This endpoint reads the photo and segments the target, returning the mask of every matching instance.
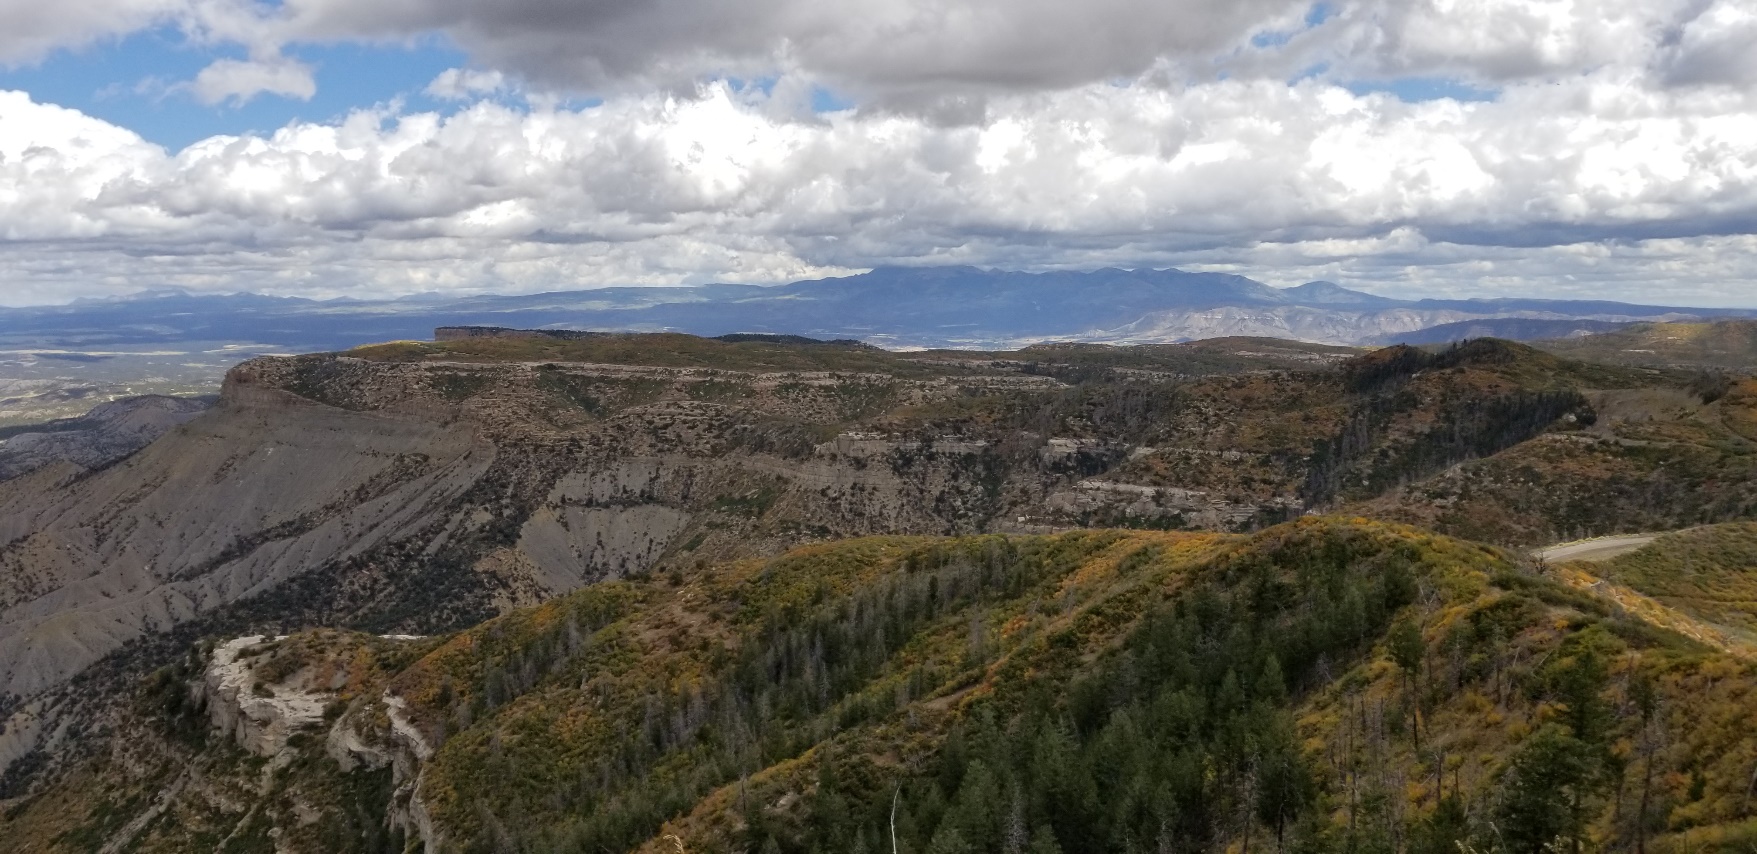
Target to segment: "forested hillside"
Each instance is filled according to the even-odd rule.
[[[1351,511],[1420,525],[1461,536],[1511,544],[1534,545],[1615,533],[1669,530],[1696,525],[1751,518],[1757,514],[1757,380],[1729,378],[1713,384],[1655,384],[1646,388],[1600,389],[1586,394],[1595,421],[1589,429],[1549,432],[1496,454],[1479,458],[1350,506]]]
[[[1757,839],[1748,782],[1757,763],[1757,731],[1747,725],[1757,679],[1750,665],[1629,617],[1496,549],[1361,520],[1309,519],[1251,536],[1098,531],[1044,537],[878,538],[806,547],[780,556],[605,583],[448,637],[408,641],[315,633],[246,647],[249,691],[184,693],[176,687],[205,668],[206,649],[150,679],[104,754],[54,773],[52,786],[7,808],[0,831],[27,851],[80,850],[126,841],[137,850],[396,850],[420,841],[435,851],[889,851],[918,851],[1373,851],[1734,850]],[[234,720],[248,693],[286,703],[309,696],[325,711],[275,741],[242,724],[210,732],[205,719]]]

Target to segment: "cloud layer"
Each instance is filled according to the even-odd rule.
[[[403,37],[442,31],[487,65],[514,71],[541,85],[562,88],[625,88],[630,84],[677,84],[704,74],[767,75],[778,69],[796,70],[861,95],[921,101],[993,91],[1010,92],[1074,86],[1108,78],[1135,78],[1165,58],[1207,57],[1238,44],[1262,26],[1294,21],[1307,10],[1306,0],[1237,0],[1221,4],[1198,0],[1091,0],[1081,3],[1046,0],[768,0],[732,4],[707,0],[566,3],[553,0],[379,0],[288,0],[275,28],[282,38]]]
[[[0,63],[13,63],[37,60],[55,49],[82,47],[98,39],[117,36],[173,19],[192,9],[189,0],[82,0],[75,3],[12,2],[0,5]]]
[[[205,101],[244,100],[263,90],[309,98],[311,74],[282,50],[311,40],[400,38],[443,31],[482,66],[443,74],[428,93],[466,102],[452,115],[373,107],[331,124],[293,124],[267,137],[217,137],[172,154],[92,117],[0,92],[0,301],[46,301],[158,284],[325,294],[725,280],[776,281],[895,263],[973,263],[1012,267],[1183,264],[1281,279],[1333,277],[1388,293],[1532,294],[1757,304],[1747,289],[1757,271],[1757,67],[1742,45],[1757,37],[1757,17],[1735,2],[1510,0],[1341,4],[1326,10],[1266,0],[1228,4],[1115,0],[1091,4],[979,1],[960,4],[761,1],[736,7],[701,2],[572,4],[538,0],[288,0],[273,10],[211,2],[172,10],[141,3],[129,15],[179,17],[205,38],[248,45],[251,61],[221,60],[191,84]],[[1404,102],[1388,94],[1355,94],[1344,83],[1414,76],[1450,78],[1498,92],[1491,103]],[[75,20],[10,30],[2,12],[0,57],[22,57],[103,34]],[[584,109],[505,101],[513,89],[604,95]],[[823,87],[857,95],[858,109],[819,115],[809,105]],[[761,87],[703,78],[735,73],[767,78]]]

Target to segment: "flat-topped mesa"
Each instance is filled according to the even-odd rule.
[[[596,332],[575,330],[549,329],[526,330],[489,326],[458,326],[435,328],[434,337],[435,342],[444,342],[483,338],[548,338],[562,340],[581,340],[607,336],[615,333]]]
[[[488,338],[575,341],[620,337],[631,338],[660,333],[622,332],[605,332],[559,329],[520,329],[486,326],[436,327],[433,341],[443,343]],[[825,340],[801,335],[758,332],[739,332],[711,337],[709,340],[732,344],[745,343],[757,343],[792,346],[825,346],[883,352],[882,348],[854,339]]]

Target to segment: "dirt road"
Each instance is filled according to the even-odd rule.
[[[1656,540],[1660,534],[1641,534],[1609,537],[1556,545],[1536,551],[1535,555],[1548,562],[1555,563],[1570,561],[1605,561],[1634,551]]]

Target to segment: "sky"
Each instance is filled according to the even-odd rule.
[[[1674,304],[1757,306],[1757,49],[1757,7],[1748,0],[814,0],[206,0],[0,0],[0,304],[56,303],[162,287],[320,297],[539,291],[598,286],[794,281],[894,265],[970,264],[1019,270],[1164,267],[1234,272],[1283,286],[1321,278],[1386,296],[1603,298]]]

